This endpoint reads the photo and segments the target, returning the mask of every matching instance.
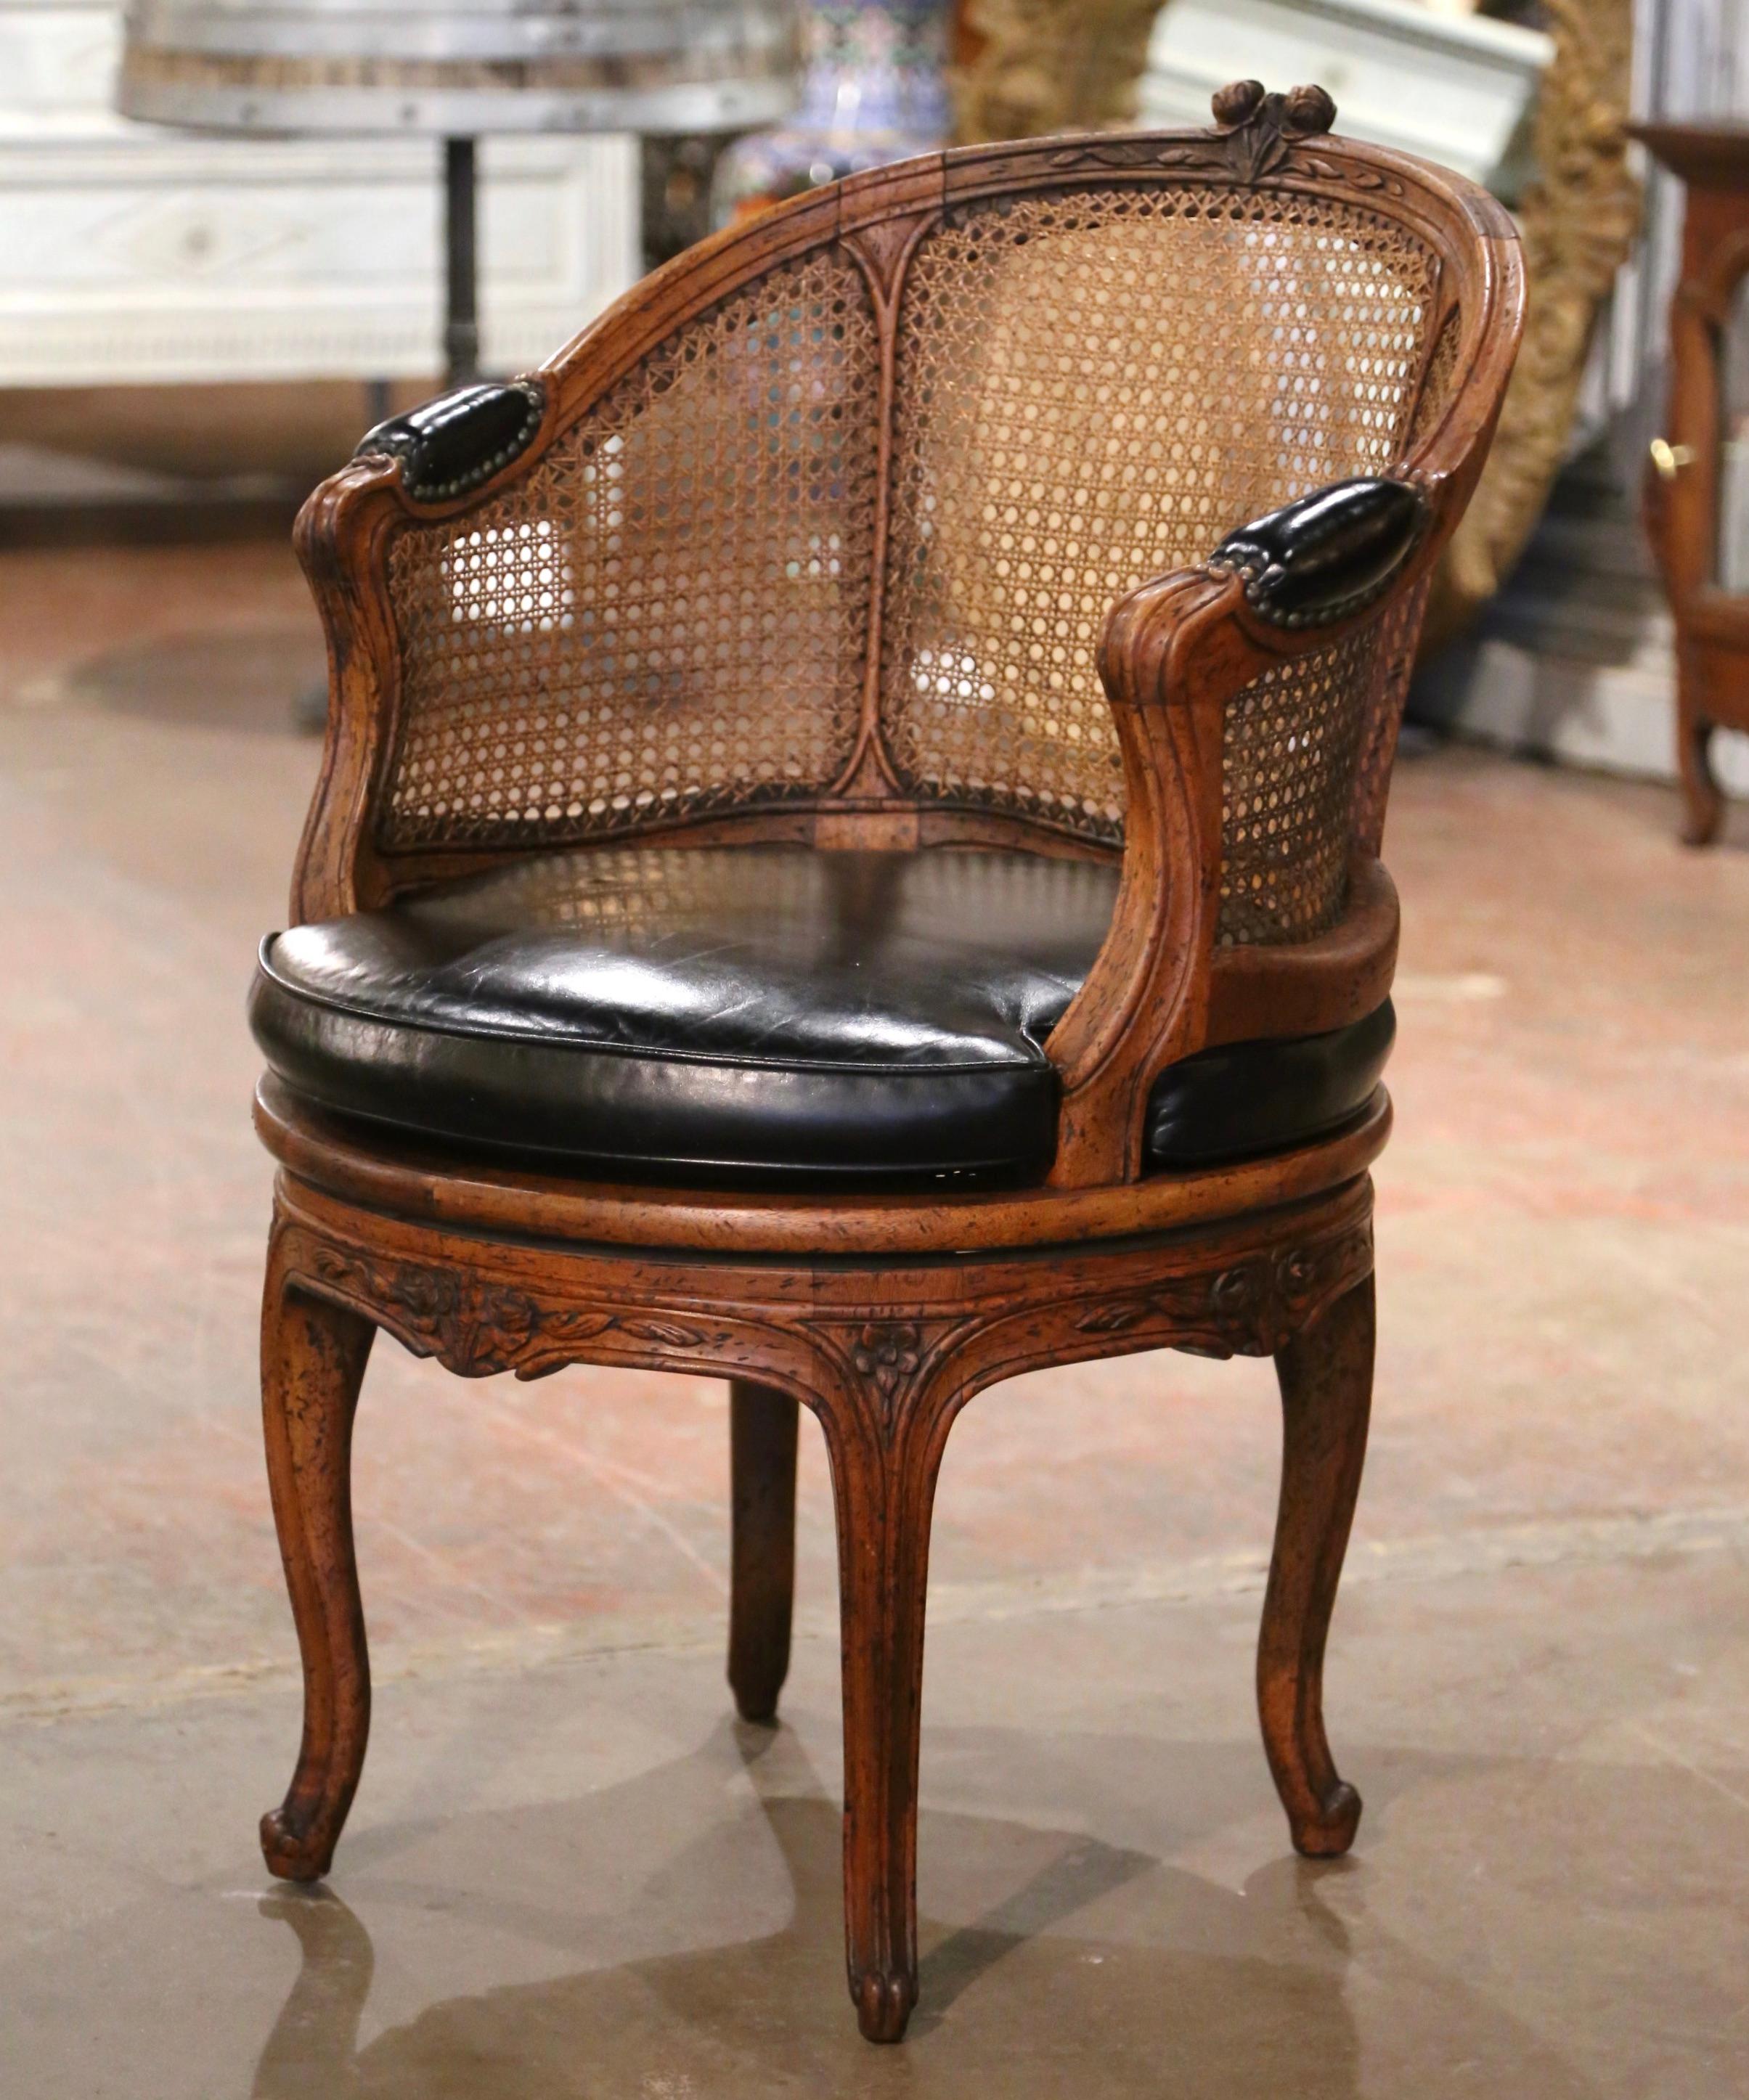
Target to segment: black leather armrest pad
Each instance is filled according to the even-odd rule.
[[[1326,624],[1359,609],[1384,592],[1405,564],[1425,527],[1426,507],[1420,492],[1410,483],[1389,479],[1361,478],[1334,483],[1235,531],[1216,549],[1208,566],[1217,570],[1237,570],[1245,580],[1247,601],[1261,618],[1292,628]]]
[[[525,451],[539,431],[545,411],[545,390],[537,380],[520,380],[507,383],[482,383],[461,388],[376,426],[360,443],[355,457],[385,454],[400,461],[406,491],[417,501],[442,501],[478,488]]]

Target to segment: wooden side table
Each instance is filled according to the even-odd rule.
[[[1686,807],[1684,838],[1697,846],[1714,840],[1723,814],[1723,796],[1709,760],[1712,732],[1720,726],[1749,731],[1749,128],[1652,124],[1633,126],[1633,135],[1688,185],[1681,276],[1671,306],[1672,367],[1667,435],[1654,441],[1647,481],[1647,523],[1670,594],[1676,629],[1679,761]]]

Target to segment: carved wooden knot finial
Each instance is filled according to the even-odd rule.
[[[1329,132],[1336,119],[1336,107],[1328,91],[1315,85],[1298,86],[1283,95],[1267,93],[1261,82],[1244,79],[1223,86],[1212,97],[1212,109],[1217,125],[1235,129],[1261,118],[1267,125],[1305,136]]]
[[[1212,99],[1212,110],[1217,124],[1233,126],[1244,122],[1255,114],[1265,99],[1265,91],[1262,82],[1248,78],[1229,84],[1217,90]]]
[[[1332,129],[1338,114],[1334,99],[1323,87],[1312,84],[1299,86],[1289,90],[1286,97],[1285,115],[1289,127],[1304,135],[1326,134]]]
[[[1220,138],[1217,151],[1225,166],[1248,183],[1281,170],[1288,161],[1291,149],[1304,139],[1328,132],[1337,114],[1333,99],[1321,86],[1301,86],[1286,93],[1268,92],[1254,79],[1228,84],[1211,99]]]

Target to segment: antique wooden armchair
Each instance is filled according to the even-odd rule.
[[[1396,725],[1430,569],[1475,483],[1516,346],[1523,289],[1512,224],[1485,194],[1421,162],[1331,137],[1327,95],[1226,89],[1209,132],[1053,139],[924,158],[811,194],[679,258],[526,381],[470,388],[378,429],[306,507],[298,537],[332,651],[332,724],[284,933],[264,942],[251,1017],[268,1062],[258,1125],[280,1165],[263,1312],[263,1411],[274,1505],[305,1670],[304,1741],[288,1797],[262,1827],[272,1870],[305,1881],[327,1872],[364,1758],[369,1687],[348,1498],[350,1425],[375,1330],[468,1377],[597,1362],[719,1374],[732,1381],[731,1687],[744,1716],[771,1717],[788,1657],[797,1401],[815,1411],[828,1444],[841,1550],[848,1975],[863,2032],[896,2040],[916,1999],[914,1852],[925,1582],[933,1489],[950,1423],[974,1393],[1022,1370],[1146,1348],[1274,1354],[1285,1406],[1284,1476],[1257,1670],[1263,1738],[1296,1846],[1321,1856],[1349,1846],[1361,1804],[1332,1764],[1320,1711],[1321,1658],[1362,1465],[1374,1344],[1369,1165],[1384,1144],[1398,903],[1378,858]]]

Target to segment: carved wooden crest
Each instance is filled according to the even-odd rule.
[[[1335,164],[1305,152],[1305,142],[1329,132],[1337,113],[1333,99],[1319,86],[1301,86],[1284,93],[1267,91],[1260,82],[1248,79],[1224,86],[1211,100],[1217,126],[1207,134],[1162,145],[1151,141],[1115,139],[1067,148],[1049,163],[1053,168],[1073,165],[1176,167],[1199,174],[1224,176],[1248,186],[1279,174],[1314,174],[1329,179],[1339,174]],[[1343,165],[1340,179],[1363,188],[1384,187],[1389,180],[1378,170]]]
[[[1097,140],[1064,148],[1048,162],[1051,168],[1181,169],[1189,174],[1221,179],[1247,188],[1274,178],[1295,178],[1335,183],[1350,192],[1396,196],[1404,194],[1402,180],[1381,168],[1345,155],[1341,159],[1311,151],[1308,143],[1327,131],[1336,118],[1336,105],[1324,89],[1301,86],[1285,94],[1268,92],[1257,82],[1243,82],[1224,89],[1212,99],[1218,121],[1211,130],[1162,144],[1151,139]]]

